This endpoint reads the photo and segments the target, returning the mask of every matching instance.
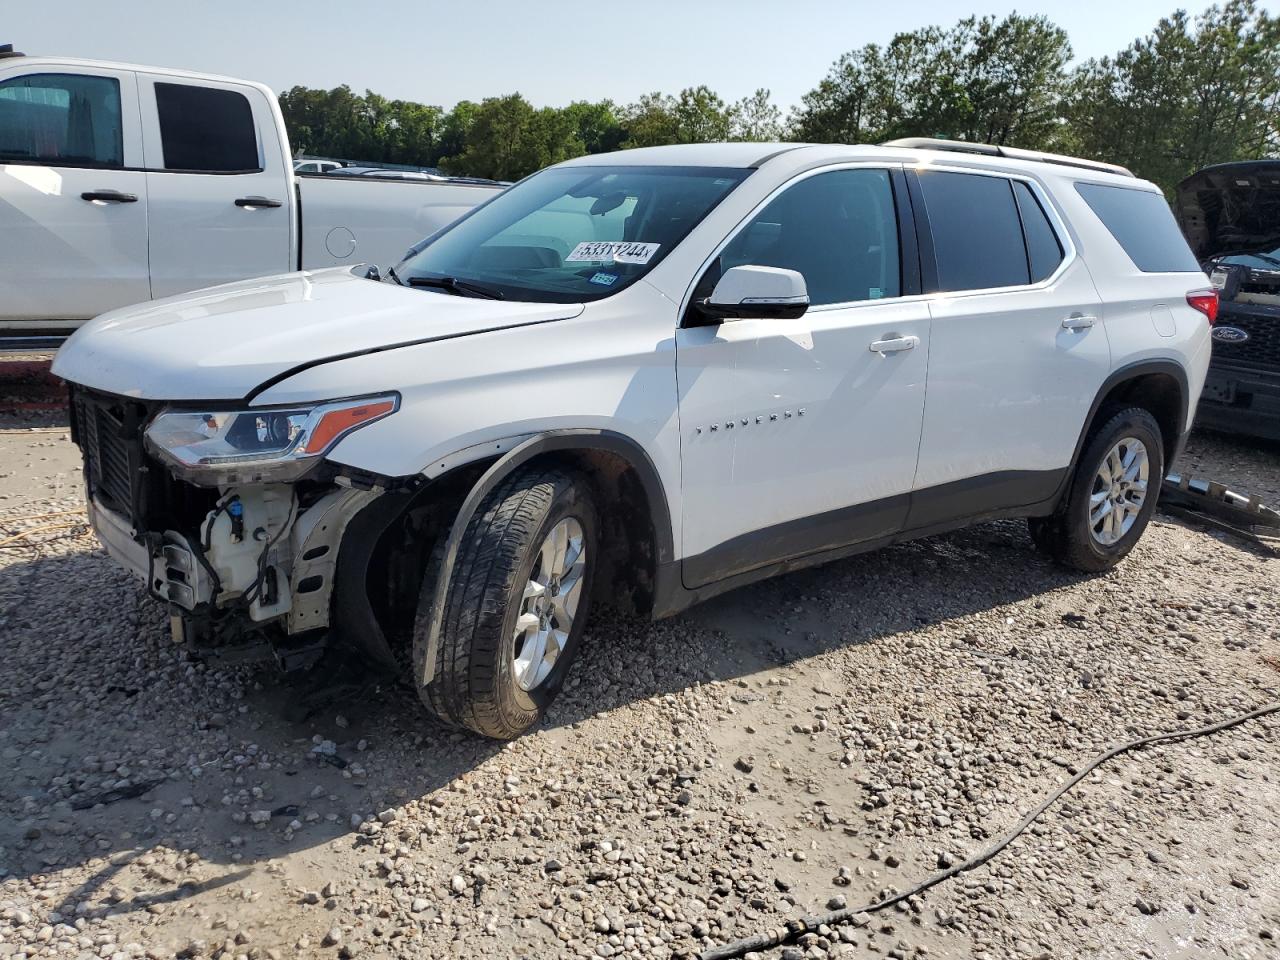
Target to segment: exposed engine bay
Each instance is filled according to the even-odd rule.
[[[298,482],[246,482],[208,488],[183,480],[148,453],[142,441],[142,426],[154,412],[139,402],[78,390],[72,395],[73,435],[83,451],[91,522],[108,551],[146,581],[148,592],[170,609],[175,641],[240,660],[274,655],[285,669],[306,666],[318,656],[331,629],[332,596],[337,585],[339,548],[350,522],[370,503],[387,493],[386,487],[325,468]]]

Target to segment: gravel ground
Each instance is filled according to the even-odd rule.
[[[1151,732],[1201,725],[1280,698],[1280,559],[1259,548],[1159,515],[1133,556],[1105,577],[1070,575],[1035,555],[1021,523],[1002,522],[882,551],[735,592],[662,624],[595,621],[567,689],[540,730],[508,746],[484,742],[439,728],[406,691],[334,659],[287,683],[266,667],[202,665],[171,644],[164,615],[79,527],[78,456],[61,428],[0,430],[0,538],[46,526],[0,551],[0,957],[674,957],[778,925],[784,918],[881,898],[981,849],[1107,745]],[[994,861],[901,905],[768,953],[767,957],[1280,957],[1280,716],[1210,738],[1142,750],[1099,769]],[[1280,448],[1197,435],[1183,466],[1280,503]]]

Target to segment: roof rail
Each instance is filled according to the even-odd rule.
[[[1128,169],[1119,165],[1055,154],[997,145],[933,138],[909,137],[883,142],[881,146],[889,146],[966,153],[1064,165],[1131,177],[1136,176]]]
[[[0,45],[0,59],[3,59],[13,57],[21,57],[25,55],[21,52],[14,51],[12,43]]]

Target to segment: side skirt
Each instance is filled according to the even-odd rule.
[[[1056,508],[1069,480],[1070,468],[1044,471],[1007,471],[971,478],[789,522],[738,537],[698,555],[661,565],[657,572],[653,617],[658,619],[673,615],[695,604],[737,588],[792,571],[816,566],[897,543],[939,534],[987,520],[1048,515]],[[897,520],[897,528],[884,526]]]

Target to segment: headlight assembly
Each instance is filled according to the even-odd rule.
[[[148,447],[181,475],[195,482],[211,485],[227,482],[289,481],[298,477],[315,465],[338,441],[351,432],[394,413],[398,409],[398,394],[295,407],[236,410],[167,410],[159,414],[144,431]]]

